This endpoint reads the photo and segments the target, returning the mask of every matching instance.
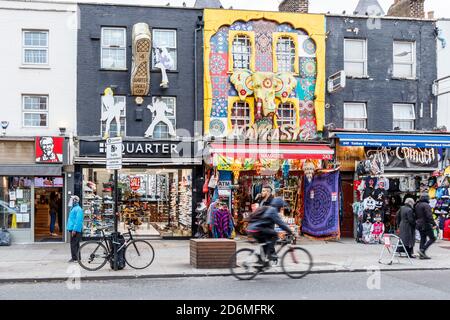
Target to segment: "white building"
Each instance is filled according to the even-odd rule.
[[[443,80],[439,81],[438,90],[440,95],[438,97],[437,122],[438,127],[445,126],[449,132],[450,130],[450,55],[450,19],[441,19],[436,22],[439,32],[437,43],[437,64],[438,78]]]
[[[4,38],[0,43],[0,82],[1,86],[0,121],[2,125],[0,135],[0,227],[6,226],[10,230],[14,243],[41,241],[52,239],[62,240],[66,239],[64,229],[66,218],[66,198],[73,186],[73,174],[70,173],[72,137],[76,135],[76,121],[77,35],[78,17],[77,4],[30,1],[8,1],[0,0],[0,31]],[[60,207],[55,214],[50,214],[48,202],[52,192],[60,197],[56,201]],[[41,140],[36,137],[52,137]]]

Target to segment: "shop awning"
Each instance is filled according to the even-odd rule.
[[[401,147],[424,148],[450,148],[450,135],[446,135],[414,134],[381,134],[359,133],[336,133],[335,136],[339,138],[339,142],[341,146],[379,147]]]
[[[209,152],[211,155],[218,154],[229,157],[238,158],[269,159],[298,160],[306,159],[315,160],[331,160],[334,154],[334,150],[327,145],[303,144],[235,144],[231,143],[221,144],[212,143],[209,148]]]

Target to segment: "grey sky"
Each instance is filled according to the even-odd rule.
[[[345,9],[347,13],[351,13],[356,7],[358,0],[310,0],[310,11],[316,13],[325,13],[329,11],[332,13],[342,13]],[[229,8],[231,6],[235,9],[262,10],[276,11],[281,0],[220,0],[225,8]],[[77,2],[88,2],[111,3],[160,5],[165,6],[168,2],[172,6],[182,6],[183,2],[185,2],[187,6],[193,6],[196,0],[80,0]],[[435,11],[435,15],[437,18],[444,17],[450,18],[450,1],[438,0],[426,0],[425,3],[426,7],[426,11]],[[379,2],[386,12],[394,1],[395,0],[379,0]]]

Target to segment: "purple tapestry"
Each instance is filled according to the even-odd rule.
[[[310,184],[306,178],[305,181],[305,192],[304,196],[305,202],[305,207],[304,218],[302,222],[302,231],[306,234],[315,237],[337,237],[340,235],[339,226],[339,198],[338,194],[339,188],[339,171],[313,176],[315,177]]]

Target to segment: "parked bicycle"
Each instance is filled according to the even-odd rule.
[[[276,264],[278,264],[278,261],[269,261],[264,251],[264,247],[268,243],[262,244],[253,249],[249,248],[244,248],[237,251],[230,259],[230,271],[233,276],[240,280],[250,280],[254,278],[259,274],[269,270]],[[304,277],[311,271],[313,264],[313,259],[311,254],[305,249],[299,246],[295,245],[297,239],[293,236],[287,236],[285,240],[280,240],[276,243],[280,245],[276,251],[277,256],[281,257],[280,260],[281,268],[284,274],[294,279],[299,279]],[[280,252],[287,246],[287,250],[280,256]]]
[[[154,259],[154,250],[151,244],[144,240],[134,240],[131,231],[135,231],[133,227],[128,227],[128,237],[121,246],[119,242],[113,241],[112,235],[106,235],[105,233],[106,227],[101,227],[96,230],[100,230],[102,235],[101,240],[94,240],[83,243],[80,248],[78,254],[78,261],[81,267],[89,271],[95,271],[101,269],[108,261],[113,264],[114,258],[114,249],[113,245],[120,245],[117,249],[118,256],[124,249],[124,257],[127,265],[134,269],[144,269],[151,265]]]

